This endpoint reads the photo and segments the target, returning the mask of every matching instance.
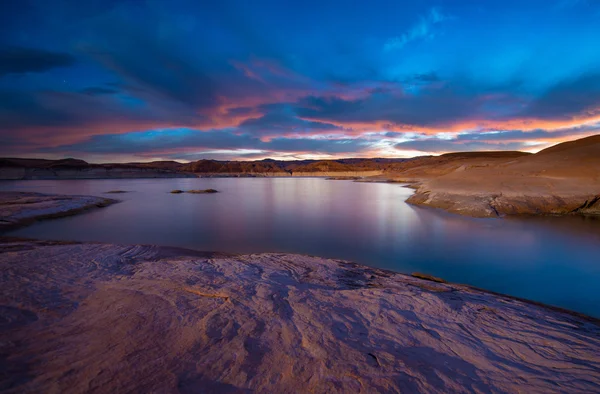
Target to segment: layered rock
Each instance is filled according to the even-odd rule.
[[[595,392],[600,389],[600,326],[597,320],[460,285],[431,281],[336,260],[285,254],[217,255],[170,248],[24,241],[10,241],[0,244],[2,338],[5,373],[0,376],[3,392],[247,392],[410,392],[414,393],[521,392],[534,393]]]

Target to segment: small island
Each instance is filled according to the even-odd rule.
[[[195,194],[210,194],[217,193],[220,191],[213,189],[191,190],[186,191],[177,189],[170,191],[171,194],[180,194],[184,193]]]
[[[196,190],[191,190],[187,191],[187,193],[196,194],[207,194],[218,193],[218,191],[214,189],[212,189],[208,188],[210,189]]]

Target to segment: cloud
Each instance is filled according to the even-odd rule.
[[[149,155],[162,153],[179,155],[185,152],[192,153],[207,150],[258,150],[268,152],[307,152],[332,154],[341,153],[355,153],[370,148],[370,141],[365,139],[344,137],[336,139],[310,138],[297,138],[277,137],[265,142],[253,135],[236,133],[236,129],[216,130],[183,129],[152,130],[120,134],[96,135],[78,143],[62,145],[50,148],[40,148],[39,152],[44,153],[99,154],[132,154]]]
[[[456,142],[463,142],[467,141],[476,142],[505,142],[528,141],[546,141],[559,140],[573,138],[582,138],[589,135],[600,133],[600,124],[591,125],[572,128],[568,128],[551,131],[538,129],[530,131],[514,130],[505,130],[464,133],[459,134],[456,138]]]
[[[71,120],[68,114],[55,110],[41,103],[40,96],[15,90],[0,90],[0,132],[11,132],[26,127],[48,125],[59,125],[68,123]]]
[[[441,153],[474,150],[527,150],[533,147],[544,147],[549,143],[555,143],[600,133],[600,123],[592,125],[561,129],[555,131],[541,130],[524,131],[520,130],[505,130],[462,133],[455,135],[441,134],[434,136],[419,134],[412,136],[413,139],[396,144],[395,148],[399,150],[413,150],[425,152]],[[407,136],[401,133],[390,132],[385,135],[390,138],[401,138]]]
[[[465,151],[478,151],[515,150],[521,150],[526,148],[529,146],[522,142],[467,142],[459,140],[429,139],[425,139],[423,140],[417,140],[402,142],[395,145],[395,148],[399,150],[413,150],[432,153],[441,153]]]
[[[419,127],[439,125],[457,122],[474,115],[483,110],[476,94],[456,90],[451,86],[434,89],[424,89],[418,94],[409,94],[400,88],[385,90],[376,90],[364,97],[355,99],[346,99],[335,97],[327,97],[311,96],[298,101],[296,112],[302,118],[343,125],[350,127],[354,124],[370,124],[374,127],[381,127],[381,125]]]
[[[411,28],[400,36],[394,37],[387,40],[384,46],[384,51],[391,51],[401,49],[407,44],[413,41],[424,38],[433,38],[435,34],[434,30],[436,25],[450,18],[441,12],[439,8],[435,7],[430,9],[428,13],[420,18],[419,22],[411,27]]]
[[[245,120],[239,126],[240,131],[257,135],[271,136],[275,135],[296,134],[310,133],[317,131],[342,131],[342,128],[326,122],[310,121],[298,118],[293,106],[288,104],[273,104],[261,106],[261,111],[265,111],[262,116]]]
[[[159,45],[151,40],[141,37],[132,37],[132,33],[122,35],[125,41],[132,41],[117,46],[98,49],[86,48],[88,53],[106,67],[116,73],[126,82],[126,86],[136,87],[136,94],[146,99],[174,101],[186,106],[198,108],[212,108],[217,106],[219,102],[219,95],[213,78],[204,70],[197,66],[183,55],[177,53],[171,48]],[[148,62],[148,58],[154,59]]]
[[[534,7],[464,7],[448,4],[442,8],[424,8],[417,4],[396,4],[407,24],[390,34],[390,22],[399,20],[397,12],[379,7],[351,8],[349,18],[329,18],[340,14],[337,7],[326,7],[316,16],[310,3],[290,15],[265,12],[260,6],[244,8],[193,2],[131,2],[94,0],[77,7],[30,1],[32,10],[24,10],[19,23],[10,26],[0,40],[7,43],[37,42],[41,48],[63,48],[61,53],[7,46],[0,51],[5,60],[7,48],[22,54],[21,62],[0,62],[0,75],[34,73],[72,65],[66,84],[53,73],[0,78],[0,141],[19,146],[18,152],[28,154],[45,145],[108,155],[121,150],[142,156],[162,149],[200,152],[219,149],[293,152],[303,149],[342,154],[360,152],[373,148],[373,152],[394,153],[392,145],[416,134],[455,133],[455,147],[443,140],[424,143],[454,150],[488,149],[518,142],[543,141],[582,135],[592,131],[568,128],[600,119],[600,75],[594,67],[599,59],[588,37],[593,37],[597,29],[586,19],[533,18],[530,24],[514,23],[504,26],[518,14],[528,19]],[[474,22],[453,27],[455,33],[428,43],[427,50],[413,44],[438,36],[450,18],[449,13]],[[315,24],[316,30],[307,33],[295,22],[314,16],[330,22]],[[530,31],[544,31],[549,23],[556,28],[547,35],[529,35]],[[569,13],[587,16],[590,7],[575,7]],[[401,131],[400,135],[384,135],[389,131]],[[16,19],[4,12],[4,20]],[[389,53],[401,50],[401,58]],[[76,62],[70,51],[78,51]],[[163,130],[152,133],[135,130]],[[485,29],[497,25],[504,29]],[[553,63],[552,70],[543,69]]]
[[[538,97],[534,98],[524,109],[522,113],[515,115],[527,117],[546,119],[570,119],[574,117],[589,117],[600,116],[600,73],[596,72],[581,75],[561,81],[552,86]]]
[[[126,94],[83,94],[79,92],[69,92],[51,91],[29,92],[0,89],[0,135],[12,134],[30,142],[32,148],[41,145],[51,146],[68,141],[75,141],[96,134],[120,133],[142,128],[159,127],[170,127],[175,123],[181,126],[194,126],[208,121],[202,115],[186,107],[169,102],[152,102],[146,103]]]
[[[5,75],[12,74],[39,73],[47,71],[54,68],[71,66],[76,63],[76,59],[71,54],[60,52],[53,52],[40,49],[20,47],[16,46],[5,46],[0,49],[0,77]]]

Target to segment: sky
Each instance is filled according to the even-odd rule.
[[[312,1],[62,0],[0,1],[0,156],[57,158],[74,157],[94,162],[217,159],[221,160],[292,159],[320,159],[344,157],[407,157],[470,150],[522,150],[534,152],[554,144],[600,133],[600,0],[566,0]]]

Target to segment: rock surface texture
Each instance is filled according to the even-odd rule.
[[[7,393],[36,392],[57,393],[114,392],[275,392],[279,393],[308,392],[370,393],[377,392],[438,393],[600,393],[600,326],[597,320],[458,285],[435,282],[336,260],[286,254],[216,255],[171,248],[10,240],[0,242],[1,296],[0,390]]]

